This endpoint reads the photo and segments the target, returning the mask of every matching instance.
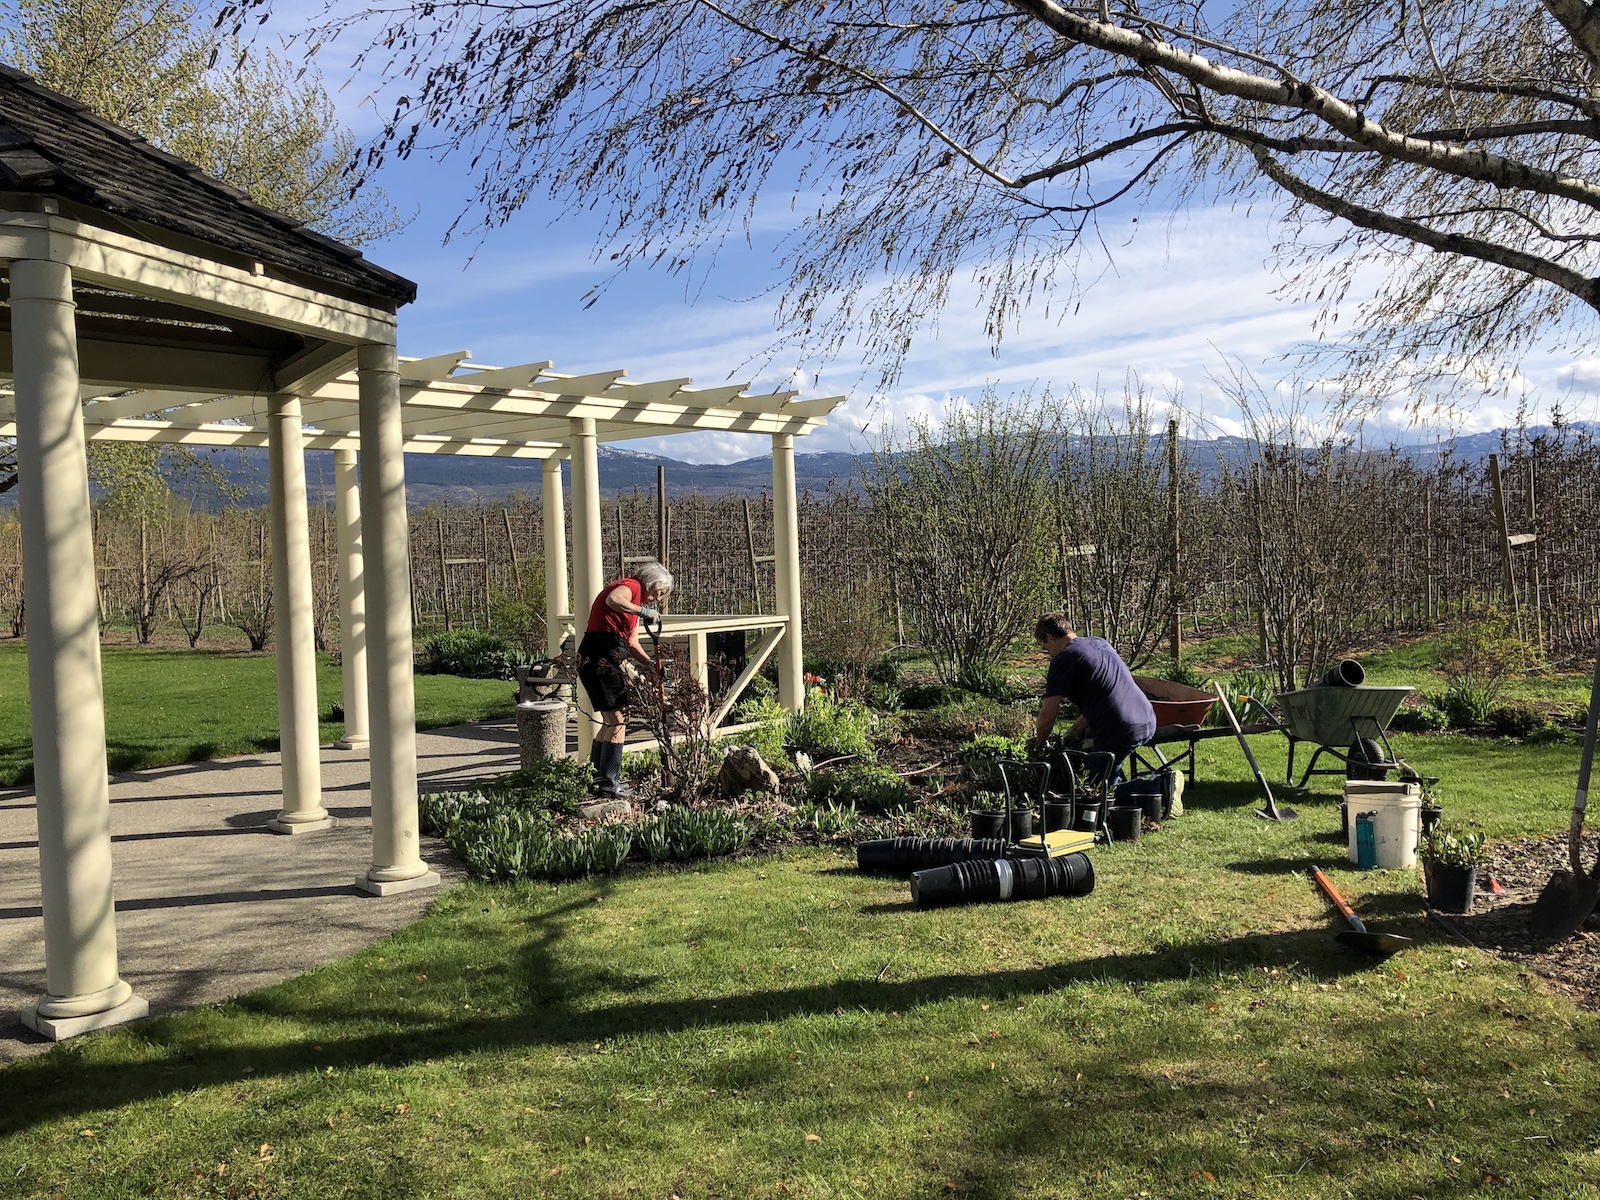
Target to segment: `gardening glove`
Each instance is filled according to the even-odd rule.
[[[640,620],[647,624],[656,624],[661,620],[661,616],[660,612],[648,606],[641,606],[639,613]]]

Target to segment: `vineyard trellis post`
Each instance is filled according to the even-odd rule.
[[[1180,504],[1181,466],[1178,438],[1179,425],[1177,419],[1171,419],[1167,428],[1169,489],[1169,515],[1171,570],[1169,585],[1170,589],[1171,619],[1170,652],[1172,665],[1175,670],[1181,666],[1182,652],[1182,613]]]

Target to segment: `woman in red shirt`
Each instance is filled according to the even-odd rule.
[[[607,584],[593,602],[583,638],[578,646],[578,677],[601,723],[591,750],[590,761],[599,780],[598,792],[604,796],[622,797],[632,791],[620,779],[628,700],[628,686],[622,667],[630,657],[647,668],[655,665],[638,641],[638,626],[642,616],[647,622],[660,621],[659,608],[673,589],[673,576],[658,562],[647,562],[631,576]]]

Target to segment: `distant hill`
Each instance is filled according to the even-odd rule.
[[[608,498],[634,491],[654,492],[658,466],[664,467],[669,499],[684,495],[760,494],[772,488],[772,458],[754,458],[728,464],[699,464],[602,445],[598,451],[601,493]],[[407,495],[410,506],[419,507],[436,502],[471,503],[480,501],[501,502],[520,491],[536,498],[542,489],[542,465],[538,460],[436,455],[408,455],[406,459]],[[838,453],[796,454],[797,487],[818,492],[830,485],[859,486],[860,459],[853,455]],[[213,461],[234,483],[244,489],[247,503],[266,503],[268,491],[266,450],[222,451]],[[333,471],[331,455],[313,453],[307,456],[307,481],[312,503],[332,501]],[[563,482],[570,487],[570,464],[563,464]]]
[[[726,464],[697,464],[603,444],[597,452],[602,496],[654,491],[657,467],[664,467],[669,498],[687,495],[758,495],[771,489],[771,460],[768,455]],[[542,464],[536,460],[434,455],[407,455],[407,499],[414,508],[437,502],[502,502],[518,491],[537,497],[542,487]],[[858,488],[871,456],[832,452],[795,454],[797,483],[801,491],[819,492],[831,486]],[[243,491],[247,505],[267,502],[267,452],[263,449],[211,451],[216,467]],[[1446,452],[1464,460],[1479,460],[1501,448],[1504,431],[1495,430],[1437,441],[1416,442],[1399,447],[1404,456],[1425,464]],[[1244,438],[1225,436],[1210,440],[1185,440],[1185,448],[1193,457],[1203,478],[1213,478],[1220,463],[1235,465],[1247,461],[1250,443]],[[308,486],[313,503],[332,501],[333,471],[331,454],[313,453],[307,456]],[[198,506],[213,507],[220,499],[179,479],[174,486]],[[15,503],[15,491],[0,497],[0,507]],[[1533,427],[1529,435],[1547,431],[1549,427]],[[1152,447],[1160,451],[1163,439],[1156,437]],[[570,484],[569,467],[563,465],[564,478]]]

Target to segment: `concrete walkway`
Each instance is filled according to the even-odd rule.
[[[279,811],[280,769],[278,754],[259,755],[129,773],[111,778],[112,832],[121,974],[158,1014],[218,1001],[286,979],[357,950],[416,919],[430,907],[438,891],[422,891],[380,899],[354,889],[353,881],[371,865],[367,753],[322,749],[323,804],[340,822],[332,831],[292,837],[273,834],[263,827]],[[31,791],[0,790],[0,1059],[43,1051],[51,1045],[20,1026],[15,1014],[45,990],[35,802]],[[419,783],[424,791],[517,768],[518,753],[515,722],[509,719],[418,734]],[[422,855],[451,884],[462,875],[435,839],[423,839]]]

